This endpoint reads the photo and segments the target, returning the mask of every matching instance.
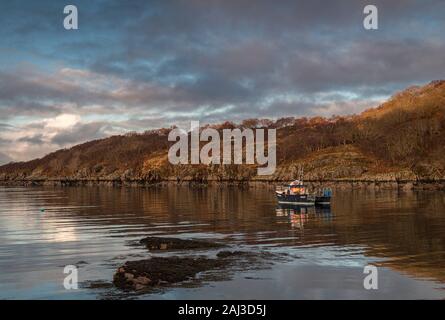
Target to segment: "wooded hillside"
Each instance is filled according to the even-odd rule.
[[[40,159],[19,163],[11,163],[0,167],[0,181],[37,180],[55,179],[66,180],[147,181],[152,182],[164,180],[194,180],[202,182],[209,180],[239,181],[260,179],[275,180],[287,180],[295,178],[298,166],[304,166],[306,179],[319,180],[345,179],[364,180],[445,180],[445,81],[434,81],[424,87],[412,87],[395,95],[379,107],[365,111],[359,115],[331,117],[300,118],[288,117],[274,121],[266,119],[248,119],[239,124],[228,122],[213,127],[219,130],[226,128],[277,128],[277,156],[278,168],[273,176],[257,177],[255,167],[246,165],[190,165],[172,166],[167,159],[167,152],[170,145],[167,138],[170,129],[153,130],[140,134],[130,134],[92,141],[64,150],[59,150]]]

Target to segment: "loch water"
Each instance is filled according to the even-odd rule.
[[[0,187],[0,299],[445,299],[445,193],[436,191],[360,190],[335,190],[331,207],[279,207],[272,188],[256,186],[248,188],[211,186],[203,188],[176,186],[153,188],[119,188],[97,187]],[[258,254],[259,261],[251,265],[247,263],[223,270],[215,270],[198,274],[197,278],[186,283],[160,288],[138,295],[120,291],[112,285],[113,274],[125,261],[149,258],[156,254],[137,244],[145,236],[165,236],[186,239],[203,239],[224,243],[231,249]],[[79,286],[78,290],[66,290],[64,286],[64,268],[67,264],[78,267]],[[368,265],[376,265],[378,272],[378,289],[364,289],[364,268]],[[159,253],[170,255],[215,257],[217,250],[187,252]]]

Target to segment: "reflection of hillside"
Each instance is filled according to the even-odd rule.
[[[179,233],[198,234],[224,234],[227,241],[248,244],[256,244],[276,246],[337,246],[366,248],[364,254],[371,257],[385,258],[382,264],[417,277],[426,277],[445,282],[444,268],[445,264],[445,195],[441,193],[399,193],[392,191],[379,192],[336,192],[331,212],[308,208],[305,213],[277,207],[273,192],[265,188],[249,188],[245,189],[212,187],[199,189],[183,187],[153,188],[149,189],[137,188],[92,188],[79,188],[53,189],[58,197],[41,199],[35,206],[48,208],[45,215],[49,217],[54,214],[51,210],[51,206],[97,206],[94,208],[65,210],[60,218],[75,219],[79,224],[92,226],[111,225],[143,225],[147,233],[169,234],[174,235]]]
[[[335,228],[339,243],[350,244],[359,244],[367,248],[365,254],[369,256],[388,258],[381,265],[389,267],[416,277],[430,278],[445,282],[445,238],[444,234],[445,226],[445,195],[441,193],[413,193],[408,196],[404,194],[398,195],[397,192],[385,193],[384,201],[375,199],[373,194],[365,195],[363,200],[363,194],[356,195],[352,202],[349,196],[343,195],[341,201],[336,201],[335,211],[340,212],[347,212],[348,216],[334,221]]]

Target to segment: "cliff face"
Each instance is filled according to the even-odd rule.
[[[257,176],[256,166],[246,165],[187,165],[173,166],[166,160],[170,144],[167,139],[169,129],[162,129],[139,134],[123,135],[85,143],[66,150],[60,150],[39,159],[21,163],[11,163],[0,167],[0,183],[19,181],[69,180],[94,181],[132,181],[155,182],[168,180],[177,181],[190,180],[200,182],[212,181],[289,180],[295,178],[298,168],[303,166],[306,180],[354,180],[361,181],[434,180],[445,180],[445,81],[434,81],[424,87],[413,87],[395,95],[388,101],[377,108],[368,110],[359,115],[345,117],[321,118],[283,118],[276,121],[249,119],[237,127],[268,127],[277,129],[277,170],[273,176]],[[214,127],[219,130],[238,126],[231,123],[225,123]]]

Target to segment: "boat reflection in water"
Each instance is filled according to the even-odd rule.
[[[279,203],[276,209],[276,217],[289,217],[290,223],[293,228],[304,229],[304,225],[312,219],[321,220],[325,222],[332,222],[332,214],[330,206],[303,206],[288,204],[283,204]]]

